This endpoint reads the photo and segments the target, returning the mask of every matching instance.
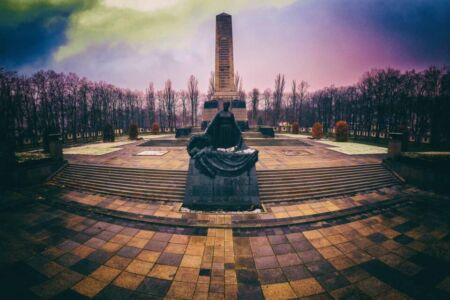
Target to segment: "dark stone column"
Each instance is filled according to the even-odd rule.
[[[390,133],[390,138],[388,146],[388,157],[391,158],[395,158],[401,155],[402,150],[403,134],[404,133]]]
[[[60,134],[49,134],[48,136],[50,157],[54,159],[55,160],[63,160],[63,154],[61,136]]]

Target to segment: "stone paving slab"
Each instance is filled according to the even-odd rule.
[[[330,146],[332,146],[328,149],[335,151],[346,154],[351,155],[360,155],[381,154],[387,154],[387,147],[382,147],[351,142],[339,142],[328,140],[320,140],[316,142]]]
[[[302,226],[292,226],[251,230],[206,228],[201,230],[179,227],[149,226],[145,224],[64,211],[48,205],[43,200],[34,200],[36,195],[29,192],[30,201],[14,210],[0,211],[0,231],[2,238],[0,273],[2,280],[1,298],[8,299],[149,299],[239,299],[287,299],[308,297],[330,299],[448,299],[450,270],[449,213],[449,200],[432,194],[426,194],[421,201],[375,214]]]
[[[121,142],[114,142],[94,143],[86,145],[70,147],[63,150],[64,154],[73,155],[93,155],[98,156],[118,151],[124,149],[119,147],[133,143],[133,141],[123,141]]]
[[[192,212],[180,210],[182,203],[149,201],[123,198],[118,196],[94,195],[84,192],[64,190],[51,197],[53,202],[57,201],[61,205],[69,205],[73,210],[79,204],[78,209],[90,210],[102,214],[154,223],[190,226],[237,227],[261,227],[287,225],[315,222],[340,216],[370,211],[412,200],[416,190],[409,188],[391,187],[393,188],[384,188],[377,191],[366,193],[361,193],[353,196],[328,198],[304,201],[296,203],[264,205],[265,212],[218,212],[214,213],[206,212]]]
[[[294,135],[295,138],[300,139],[309,146],[255,146],[259,151],[259,160],[256,165],[257,170],[308,168],[327,167],[346,166],[375,163],[380,163],[384,155],[349,155],[333,151],[329,146]],[[184,170],[188,169],[189,156],[185,147],[161,147],[139,146],[146,141],[139,141],[124,145],[121,145],[121,149],[113,152],[100,155],[92,155],[68,154],[67,151],[65,157],[70,163],[85,164],[90,164],[157,169]],[[163,157],[154,156],[138,156],[143,151],[168,151]],[[155,136],[159,138],[166,138],[169,142],[174,139],[170,136],[161,137]],[[101,147],[101,143],[97,143],[95,147]],[[296,152],[303,155],[290,155]],[[92,147],[90,145],[81,147]],[[110,149],[119,149],[117,148],[107,148]]]

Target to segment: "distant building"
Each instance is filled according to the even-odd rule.
[[[237,122],[242,130],[248,129],[248,123],[246,106],[246,102],[239,99],[238,93],[235,86],[233,48],[232,21],[231,15],[223,13],[216,16],[216,35],[215,58],[215,72],[214,87],[215,91],[212,100],[204,102],[202,118],[202,128],[206,128],[209,123],[218,111],[223,108],[223,102],[231,102],[231,110],[234,114]]]

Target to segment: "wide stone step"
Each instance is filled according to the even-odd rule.
[[[339,178],[350,176],[362,175],[363,176],[369,174],[381,174],[389,171],[383,170],[372,170],[374,171],[351,172],[344,172],[333,174],[332,173],[324,174],[313,175],[307,174],[287,175],[271,176],[263,176],[257,175],[259,180],[262,182],[266,182],[283,181],[283,182],[288,180],[295,181],[298,179],[302,179],[306,180],[313,179]]]
[[[70,167],[79,167],[95,169],[100,169],[115,170],[113,169],[128,171],[146,172],[150,171],[179,173],[182,172],[187,173],[187,171],[185,170],[162,169],[141,168],[135,167],[128,167],[112,165],[87,164],[79,163],[71,163],[67,166]]]
[[[88,177],[95,176],[105,178],[120,178],[124,181],[129,180],[143,180],[156,179],[162,181],[185,182],[186,180],[186,176],[182,177],[176,177],[168,175],[146,175],[136,176],[124,174],[102,173],[89,172],[69,170],[65,170],[64,172],[69,176],[71,176],[75,174],[79,176],[83,176]]]
[[[292,184],[304,182],[316,182],[334,180],[338,181],[343,180],[350,178],[377,176],[383,175],[384,176],[392,176],[388,171],[384,170],[378,170],[371,172],[352,172],[344,174],[336,175],[324,175],[316,176],[312,175],[294,176],[283,176],[271,178],[261,177],[258,174],[258,182],[261,184],[278,184],[287,183]]]
[[[379,163],[369,163],[365,164],[348,165],[340,166],[335,166],[317,167],[305,168],[297,169],[293,168],[285,169],[270,169],[262,170],[259,172],[266,173],[271,173],[289,171],[306,171],[311,172],[315,171],[328,170],[334,170],[353,169],[357,169],[375,167],[383,167],[383,165]]]
[[[258,176],[261,178],[273,178],[284,177],[286,178],[300,176],[321,176],[332,175],[337,176],[341,174],[364,173],[371,172],[384,171],[388,171],[382,167],[374,167],[372,168],[357,169],[351,170],[353,169],[347,169],[336,171],[327,170],[312,172],[305,171],[305,170],[293,172],[282,172],[264,173],[258,172]]]
[[[78,177],[76,176],[66,177],[61,177],[53,179],[58,182],[70,182],[82,184],[87,183],[93,184],[99,186],[114,186],[118,188],[132,188],[136,189],[145,190],[149,189],[156,190],[164,192],[173,192],[171,191],[180,192],[184,192],[185,185],[167,183],[163,185],[156,183],[147,183],[125,182],[121,182],[117,179],[111,179],[110,181],[98,180],[91,178]]]
[[[169,176],[164,177],[157,175],[136,176],[126,175],[122,175],[99,173],[93,173],[79,172],[72,170],[65,170],[61,175],[62,177],[69,178],[73,177],[80,178],[84,178],[88,179],[93,178],[109,181],[132,182],[137,183],[137,182],[145,184],[151,182],[165,185],[164,184],[168,183],[173,184],[184,185],[186,181],[186,178],[173,178]]]
[[[299,201],[352,194],[395,185],[400,183],[392,174],[380,164],[367,164],[364,165],[290,170],[266,170],[257,172],[260,198],[262,202],[269,203]],[[182,202],[186,188],[187,171],[127,168],[91,165],[71,164],[51,180],[57,184],[73,188],[106,194],[153,201]]]
[[[102,166],[92,165],[88,165],[70,164],[67,169],[79,170],[99,172],[117,173],[126,174],[133,174],[140,175],[153,174],[172,175],[176,176],[187,175],[187,171],[181,170],[169,170],[147,169],[128,168],[116,167]]]
[[[185,179],[187,175],[188,174],[175,174],[153,173],[135,173],[135,174],[127,172],[113,171],[93,170],[75,169],[69,168],[64,171],[75,173],[91,175],[89,174],[92,174],[107,175],[134,178],[140,178],[159,177],[166,178],[181,179]]]
[[[272,178],[268,178],[262,177],[258,175],[258,181],[262,183],[283,183],[285,182],[294,183],[298,181],[316,181],[320,180],[324,181],[333,180],[340,180],[343,178],[349,178],[361,176],[365,177],[370,176],[377,176],[379,175],[392,176],[392,174],[385,170],[377,170],[379,171],[363,172],[358,172],[342,173],[337,175],[335,174],[308,175],[288,176],[281,176]]]
[[[340,167],[335,167],[317,168],[295,169],[268,170],[258,170],[258,174],[262,176],[277,176],[284,175],[305,174],[317,175],[322,174],[337,173],[337,174],[345,172],[369,171],[374,170],[381,170],[379,169],[387,170],[380,164],[371,164],[367,165],[350,166]]]
[[[90,176],[90,175],[113,176],[117,176],[123,178],[168,178],[180,180],[186,180],[187,173],[182,172],[178,173],[171,173],[148,171],[150,172],[136,172],[128,170],[124,171],[120,171],[120,169],[110,169],[112,170],[104,169],[90,169],[74,167],[69,166],[63,170],[68,173],[85,174]]]
[[[112,184],[108,184],[105,182],[99,182],[84,180],[85,181],[66,179],[61,179],[56,181],[64,184],[69,184],[81,186],[87,186],[87,185],[98,188],[104,188],[118,190],[123,190],[139,192],[148,193],[146,192],[157,193],[172,195],[184,195],[184,187],[178,188],[166,188],[155,186],[139,186],[123,184],[118,184],[116,183]]]
[[[259,190],[263,193],[276,193],[292,191],[316,190],[325,189],[331,189],[344,187],[356,184],[369,184],[384,181],[393,181],[399,183],[395,178],[389,177],[382,177],[378,178],[370,179],[352,180],[351,182],[326,182],[320,183],[313,185],[300,185],[284,186],[272,185],[272,187],[266,185]]]
[[[293,191],[310,190],[314,190],[322,188],[331,188],[343,186],[347,186],[351,184],[360,183],[365,183],[369,184],[373,182],[383,181],[388,180],[396,180],[390,176],[383,175],[379,176],[351,178],[351,181],[343,179],[339,180],[322,181],[308,182],[304,182],[296,184],[289,184],[291,183],[283,184],[271,184],[260,185],[260,192],[267,193],[277,193],[280,191]]]
[[[120,189],[110,188],[102,186],[102,187],[97,186],[88,184],[80,184],[69,182],[64,183],[65,187],[80,189],[97,193],[112,195],[141,199],[155,201],[160,201],[181,202],[183,198],[184,193],[181,195],[172,194],[164,193],[153,193],[149,191],[137,191],[129,189]]]
[[[300,195],[304,193],[312,193],[317,192],[339,190],[343,188],[351,188],[357,186],[364,187],[377,184],[388,183],[392,182],[397,183],[395,180],[387,178],[388,179],[382,179],[371,181],[356,181],[350,184],[340,185],[323,185],[315,187],[291,188],[286,189],[282,190],[260,190],[260,197],[276,197],[285,195],[298,194]]]
[[[399,184],[396,182],[391,182],[389,183],[383,183],[366,186],[355,187],[351,189],[347,187],[342,189],[338,189],[331,191],[319,193],[316,192],[312,193],[304,193],[300,195],[294,195],[283,197],[284,196],[271,197],[267,198],[260,196],[261,202],[265,203],[286,202],[299,202],[314,199],[342,196],[354,194],[387,187],[393,186]]]

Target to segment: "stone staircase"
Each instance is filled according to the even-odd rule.
[[[50,183],[61,186],[99,193],[156,201],[169,201],[182,202],[186,183],[187,171],[169,170],[140,169],[106,166],[69,164],[64,170],[51,179]]]
[[[302,169],[270,170],[257,171],[260,197],[262,203],[297,202],[313,199],[346,195],[373,190],[400,184],[399,180],[381,164],[368,164],[354,166]],[[142,169],[92,165],[70,164],[50,180],[50,184],[98,193],[106,194],[152,201],[182,202],[186,185],[187,171]]]
[[[394,175],[381,164],[367,164],[354,166],[321,168],[282,170],[266,170],[257,172],[260,196],[261,203],[300,201],[328,197],[333,197],[378,189],[390,186],[397,185],[401,183]]]

